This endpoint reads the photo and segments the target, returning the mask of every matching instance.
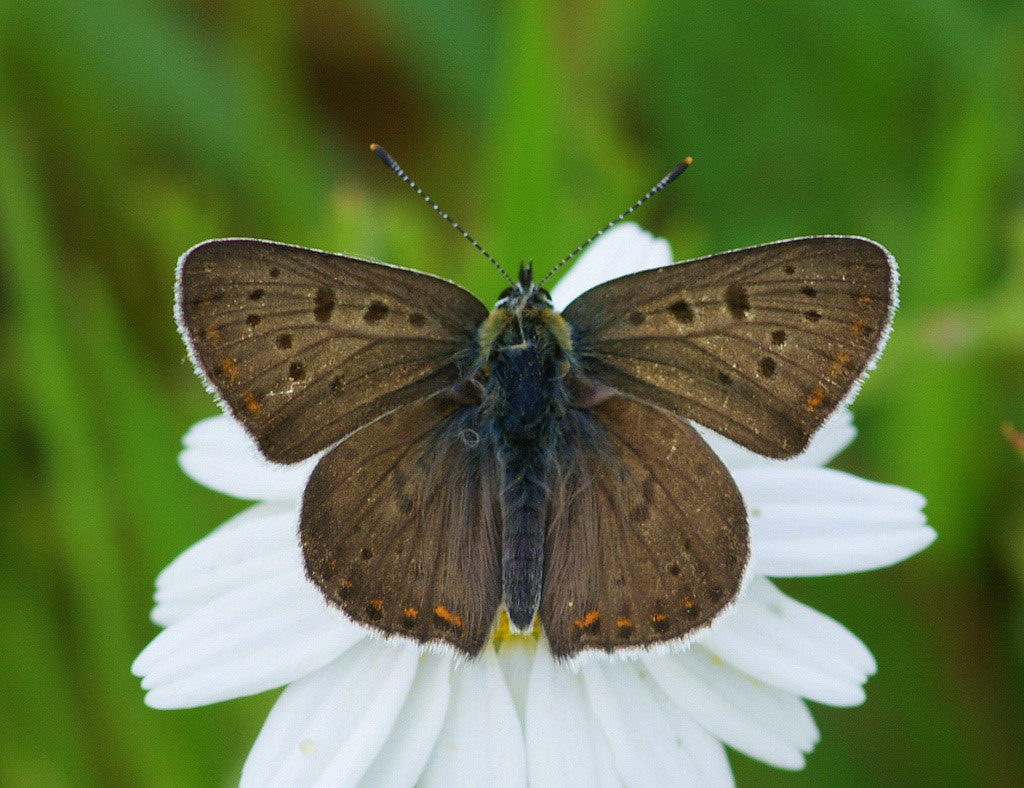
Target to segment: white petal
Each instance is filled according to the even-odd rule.
[[[533,637],[511,636],[503,639],[498,654],[498,660],[505,678],[506,683],[520,719],[525,719],[526,698],[537,645]]]
[[[365,631],[346,619],[341,612],[327,607],[319,593],[300,575],[286,574],[240,588],[219,598],[161,632],[136,659],[131,670],[143,678],[142,685],[147,690],[146,703],[155,708],[185,708],[253,694],[283,685],[320,667],[366,636]]]
[[[621,785],[610,757],[609,747],[589,708],[581,676],[576,672],[556,664],[544,640],[537,647],[529,684],[525,718],[527,764],[530,788],[561,788],[565,786],[602,786],[609,788]]]
[[[664,698],[660,698],[662,707],[682,746],[689,754],[698,774],[696,786],[734,786],[735,782],[724,747],[721,741],[704,730],[689,716]],[[647,681],[653,685],[652,680]]]
[[[904,488],[868,481],[836,470],[809,468],[798,469],[762,468],[736,472],[735,478],[748,504],[755,571],[766,576],[816,576],[877,569],[901,561],[927,547],[937,535],[927,526],[921,509],[925,500],[918,494]]]
[[[289,572],[302,574],[302,567],[297,535],[298,513],[294,505],[281,503],[264,503],[255,505],[229,520],[183,552],[162,571],[156,580],[156,606],[151,615],[156,623],[166,626],[191,614],[215,598],[244,585]]]
[[[752,757],[781,768],[799,769],[804,767],[804,753],[810,751],[818,740],[818,731],[805,704],[794,695],[758,681],[724,663],[699,646],[694,646],[685,653],[650,657],[645,660],[649,670],[663,692],[702,727],[731,747]]]
[[[241,786],[327,785],[348,786],[357,784],[389,738],[416,675],[419,653],[414,645],[367,639],[317,672],[289,685],[274,705],[243,767]],[[392,758],[403,759],[403,752],[399,748],[391,753]]]
[[[203,420],[192,426],[183,438],[184,449],[179,455],[179,463],[185,473],[196,481],[210,488],[234,497],[249,500],[300,500],[308,476],[319,459],[319,455],[294,465],[280,465],[269,462],[260,455],[254,443],[238,422],[225,414]]]
[[[695,753],[680,735],[677,723],[659,704],[661,693],[649,678],[639,673],[635,661],[609,662],[594,662],[585,663],[580,669],[590,706],[601,727],[620,778],[629,786],[707,786],[708,769],[703,768],[709,761],[708,753],[700,750]]]
[[[525,756],[521,725],[494,650],[489,644],[480,657],[463,662],[455,668],[447,717],[431,758],[418,784],[424,786],[524,786],[526,781]]]
[[[763,577],[754,576],[742,601],[733,611],[710,631],[701,644],[740,670],[775,686],[827,705],[851,706],[861,704],[865,697],[862,685],[876,669],[876,663],[868,650],[858,638],[832,619],[787,597]]]
[[[655,237],[632,222],[624,222],[606,232],[587,248],[553,288],[551,292],[555,308],[561,310],[582,293],[608,280],[640,271],[669,265],[673,262],[670,245],[663,239]]]
[[[407,700],[394,724],[390,735],[360,783],[365,788],[406,788],[417,783],[432,753],[446,716],[451,686],[452,658],[449,654],[429,652],[420,654],[420,663]]]
[[[762,467],[798,468],[825,465],[850,444],[856,435],[856,430],[852,422],[852,415],[848,408],[841,407],[832,415],[812,438],[806,450],[795,457],[785,460],[770,459],[749,450],[698,424],[693,425],[732,472],[745,468]]]

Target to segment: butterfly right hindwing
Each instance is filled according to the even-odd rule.
[[[572,410],[566,415],[551,484],[551,498],[545,545],[545,568],[540,615],[553,654],[568,658],[585,649],[611,650],[642,647],[680,639],[709,625],[740,591],[749,558],[749,540],[745,507],[729,471],[688,423],[664,411],[624,397],[614,397],[591,410]]]

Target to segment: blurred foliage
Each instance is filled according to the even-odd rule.
[[[527,258],[547,267],[623,208],[687,153],[696,164],[669,192],[643,208],[639,221],[671,240],[678,258],[808,233],[860,233],[885,243],[901,263],[902,303],[889,349],[855,406],[861,437],[837,464],[856,473],[922,491],[940,539],[929,551],[895,568],[856,576],[784,583],[785,589],[841,621],[866,640],[881,666],[860,709],[814,708],[823,737],[805,772],[787,774],[731,754],[740,785],[1024,785],[1024,479],[1021,456],[999,433],[1002,422],[1024,426],[1024,134],[1024,7],[1016,0],[865,0],[851,4],[790,0],[510,2],[415,0],[220,0],[3,0],[0,4],[0,267],[0,471],[4,513],[0,531],[0,783],[8,785],[214,785],[234,780],[274,694],[180,713],[150,711],[127,667],[157,629],[147,621],[153,577],[172,557],[241,506],[189,482],[175,466],[180,436],[191,422],[216,410],[184,361],[171,316],[173,262],[183,250],[210,236],[257,236],[369,256],[454,277],[490,302],[501,287],[495,272],[366,152],[378,140],[507,267]]]

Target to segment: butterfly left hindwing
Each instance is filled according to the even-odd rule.
[[[479,423],[479,410],[458,405],[443,395],[402,407],[344,440],[321,459],[310,478],[303,497],[300,532],[307,573],[329,601],[342,609],[354,620],[385,634],[407,637],[422,642],[443,642],[467,654],[477,654],[489,636],[500,600],[501,483],[493,446]]]

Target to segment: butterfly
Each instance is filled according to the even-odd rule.
[[[791,239],[704,257],[613,279],[578,296],[560,313],[526,264],[490,310],[468,290],[436,276],[368,260],[267,241],[230,238],[199,243],[179,258],[175,315],[196,369],[227,412],[239,420],[268,461],[294,464],[324,451],[308,481],[301,504],[299,534],[307,578],[348,618],[382,634],[445,647],[472,656],[481,653],[503,611],[513,631],[530,631],[539,624],[555,656],[568,659],[589,651],[614,652],[683,643],[707,627],[735,602],[751,564],[747,512],[734,478],[689,422],[696,422],[767,458],[793,457],[853,390],[885,342],[895,303],[896,263],[881,245],[859,237],[823,236]]]

